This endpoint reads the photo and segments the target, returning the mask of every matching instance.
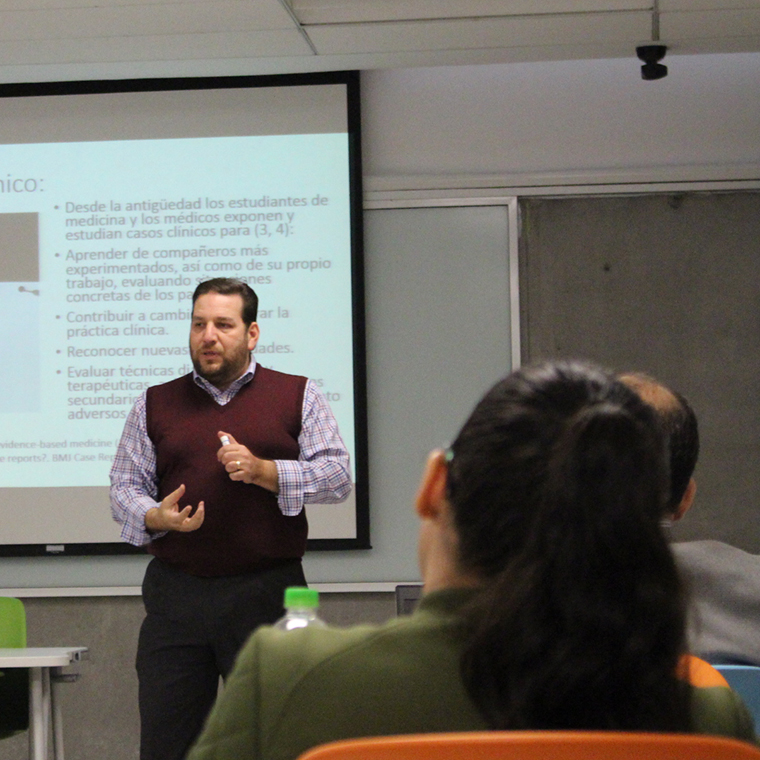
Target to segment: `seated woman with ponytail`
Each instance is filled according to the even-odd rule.
[[[681,583],[660,524],[667,498],[668,482],[665,445],[651,409],[633,391],[603,371],[580,363],[552,363],[518,370],[494,386],[478,404],[448,451],[435,451],[429,457],[415,504],[421,523],[419,551],[425,594],[415,614],[382,625],[335,629],[310,628],[285,633],[268,628],[258,629],[245,648],[189,760],[289,760],[318,743],[360,736],[491,729],[591,729],[700,732],[754,740],[751,718],[736,694],[726,687],[696,688],[684,676],[684,601]]]

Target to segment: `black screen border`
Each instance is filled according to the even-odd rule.
[[[355,449],[355,480],[356,538],[308,538],[307,551],[371,549],[370,538],[366,353],[362,171],[361,150],[360,71],[336,71],[295,74],[96,80],[15,83],[0,83],[0,98],[123,93],[137,92],[331,85],[346,85],[349,157],[353,362]],[[130,555],[146,553],[145,547],[137,547],[121,542],[90,543],[0,544],[0,557]]]

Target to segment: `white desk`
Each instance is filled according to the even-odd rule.
[[[87,647],[57,647],[53,648],[0,648],[0,668],[29,668],[30,680],[30,758],[37,760],[47,760],[48,741],[52,714],[53,744],[55,760],[63,760],[63,740],[60,707],[56,699],[56,679],[61,676],[60,669],[83,658],[87,651]]]

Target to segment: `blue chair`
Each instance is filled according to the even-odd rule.
[[[741,696],[753,717],[757,731],[760,726],[760,667],[748,665],[732,664],[714,664],[715,668],[726,678],[731,688]]]

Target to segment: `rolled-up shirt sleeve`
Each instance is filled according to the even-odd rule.
[[[110,472],[111,487],[110,492],[111,510],[114,520],[121,525],[121,536],[124,541],[137,546],[143,545],[164,534],[160,533],[151,534],[145,528],[145,515],[149,509],[157,507],[158,484],[156,476],[156,457],[153,445],[147,433],[146,412],[146,395],[144,391],[138,398],[126,419],[124,428]]]
[[[283,514],[290,516],[298,514],[305,504],[322,503],[338,503],[344,501],[350,493],[352,486],[349,454],[340,435],[337,423],[325,396],[310,379],[305,387],[302,416],[302,428],[298,440],[300,451],[298,460],[275,460],[279,481],[278,504]]]

